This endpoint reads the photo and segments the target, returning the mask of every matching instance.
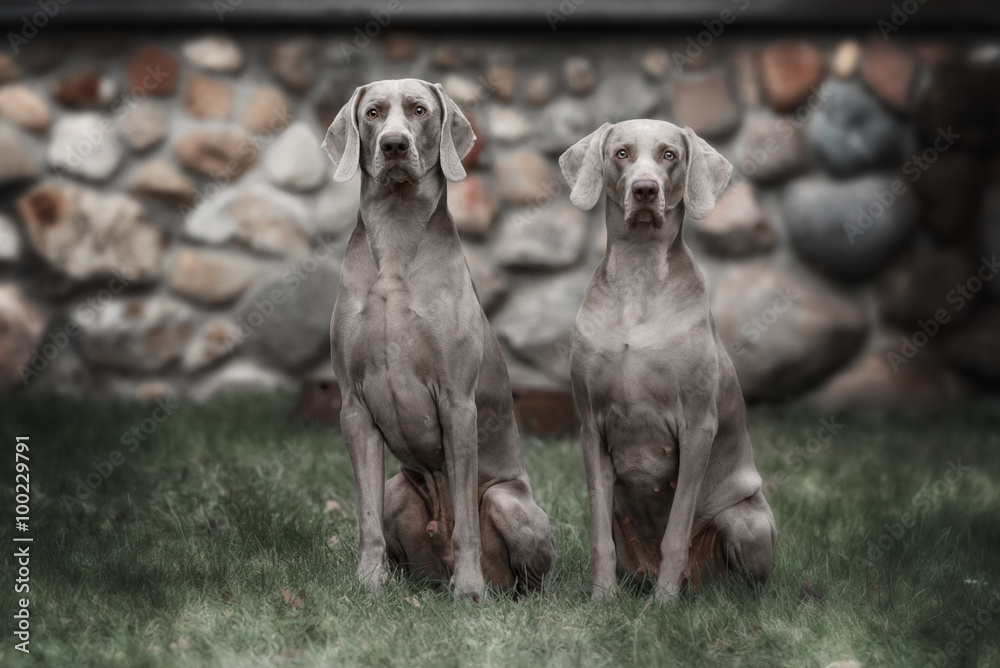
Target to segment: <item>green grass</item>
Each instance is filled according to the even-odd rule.
[[[820,416],[801,409],[755,409],[749,426],[780,533],[773,579],[759,598],[743,590],[716,588],[663,609],[629,594],[610,604],[591,604],[586,494],[577,440],[525,440],[524,448],[537,499],[551,518],[558,557],[544,594],[516,602],[494,595],[482,606],[460,603],[415,581],[393,579],[377,596],[366,593],[355,580],[357,534],[349,460],[340,433],[287,418],[292,396],[231,398],[200,407],[183,404],[131,453],[121,434],[153,414],[153,404],[100,404],[62,400],[5,400],[0,413],[0,440],[3,444],[0,495],[6,518],[13,506],[13,442],[18,434],[31,436],[31,654],[13,650],[12,521],[0,524],[4,574],[0,595],[3,635],[0,664],[69,666],[220,665],[574,666],[825,666],[835,660],[855,659],[869,665],[945,665],[942,649],[955,642],[951,665],[1000,665],[1000,597],[988,608],[1000,588],[1000,412],[983,407],[937,416],[838,416],[842,427],[827,445],[806,447],[821,427]],[[66,505],[78,484],[116,449],[126,458],[85,501]],[[896,538],[883,538],[884,555],[868,562],[868,545],[909,509],[919,520]],[[944,482],[950,459],[970,468],[953,485]],[[284,602],[281,588],[306,596],[302,609]],[[336,501],[343,511],[326,512],[327,501]],[[978,615],[988,623],[960,626]]]

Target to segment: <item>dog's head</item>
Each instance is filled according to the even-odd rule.
[[[579,207],[587,211],[596,205],[603,189],[611,200],[622,208],[629,229],[642,225],[663,226],[667,213],[683,202],[685,212],[695,219],[705,218],[714,208],[717,200],[728,183],[733,169],[729,162],[689,128],[682,128],[667,122],[655,120],[629,120],[612,125],[607,123],[568,149],[558,160],[571,191],[570,200]]]
[[[348,103],[341,109],[328,130],[323,145],[336,166],[334,181],[344,182],[351,179],[359,166],[379,184],[416,183],[430,170],[439,165],[445,177],[451,181],[459,181],[467,175],[461,163],[472,147],[476,139],[471,126],[456,104],[439,85],[416,79],[402,79],[375,82],[357,88]]]

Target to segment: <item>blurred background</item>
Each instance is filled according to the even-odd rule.
[[[449,187],[449,201],[481,298],[506,354],[522,422],[546,433],[572,420],[567,361],[575,313],[605,247],[603,204],[588,213],[572,207],[556,161],[561,152],[604,122],[649,116],[689,126],[724,154],[735,167],[732,184],[709,219],[685,222],[684,234],[708,280],[715,319],[749,401],[804,399],[820,405],[930,409],[997,392],[1000,379],[1000,94],[1000,7],[988,2],[805,3],[720,0],[709,2],[456,2],[409,0],[340,2],[16,0],[0,5],[4,42],[0,56],[0,392],[150,398],[181,395],[201,402],[233,388],[301,388],[300,411],[334,422],[339,409],[329,361],[328,329],[344,250],[355,221],[359,183],[334,184],[320,143],[327,127],[357,85],[384,78],[415,77],[441,83],[474,124],[479,140],[465,162],[470,177]]]

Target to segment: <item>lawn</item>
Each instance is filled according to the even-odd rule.
[[[13,593],[12,520],[0,525],[4,548],[0,664],[68,666],[354,666],[619,666],[825,666],[837,660],[858,660],[867,666],[1000,665],[1000,412],[993,406],[968,407],[946,414],[897,417],[817,414],[801,408],[757,408],[750,413],[750,432],[780,533],[772,581],[760,597],[739,589],[715,588],[667,607],[647,606],[644,598],[627,593],[611,604],[591,604],[586,493],[577,439],[525,439],[524,449],[537,500],[551,518],[558,557],[544,593],[518,602],[493,594],[483,606],[454,603],[450,594],[395,578],[376,596],[365,592],[355,580],[357,530],[350,465],[340,432],[288,417],[293,396],[220,399],[206,406],[181,405],[156,412],[154,403],[102,404],[73,400],[5,399],[0,411],[0,436],[4,445],[0,498],[6,518],[13,507],[14,437],[31,436],[30,655],[15,651],[12,618],[20,594]]]

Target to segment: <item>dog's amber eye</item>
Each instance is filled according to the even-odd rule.
[[[676,154],[671,150],[667,150],[664,154],[664,158],[671,161],[675,159],[676,158]]]
[[[425,114],[426,110],[425,107],[421,106],[417,106],[414,110],[414,112],[417,116],[421,116]]]
[[[619,149],[616,154],[616,157],[620,159],[626,159],[628,156],[628,152],[624,149]]]
[[[378,117],[378,113],[377,109],[373,108],[371,108],[366,112],[368,117],[373,118],[374,118]]]

